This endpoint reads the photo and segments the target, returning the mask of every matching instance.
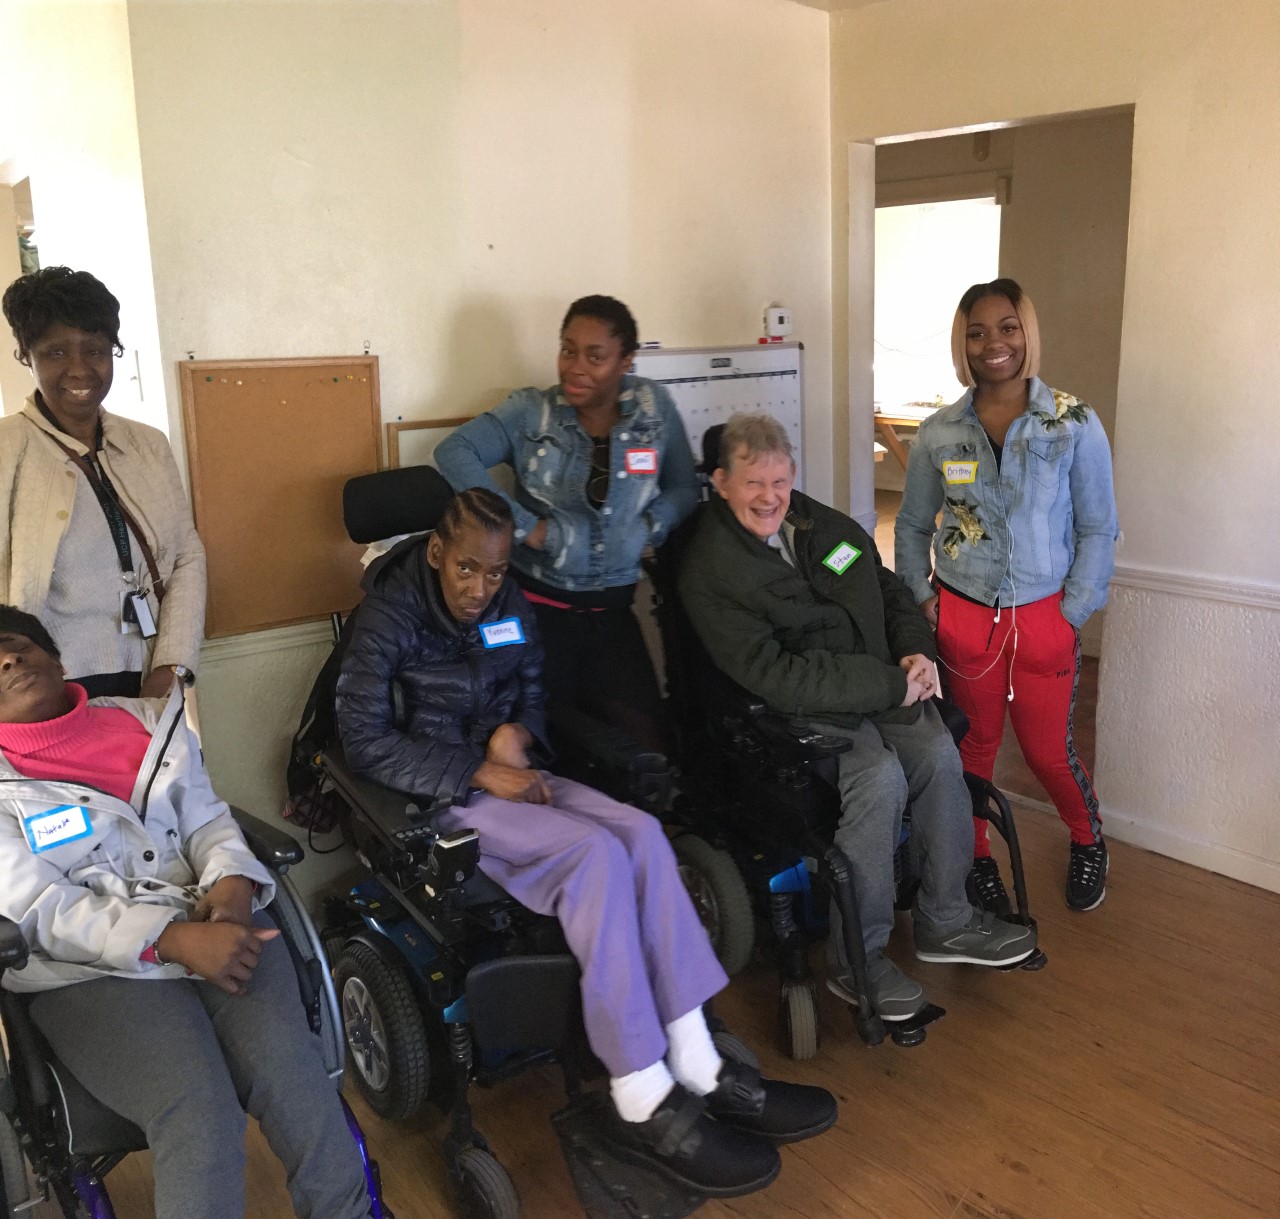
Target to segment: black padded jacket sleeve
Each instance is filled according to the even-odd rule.
[[[535,740],[537,760],[543,764],[550,763],[553,753],[548,737],[544,672],[545,657],[535,613],[522,594],[517,593],[523,630],[526,639],[516,674],[520,688],[510,717],[529,731]]]
[[[898,576],[882,564],[877,550],[875,558],[878,581],[883,601],[887,641],[892,655],[899,660],[908,655],[922,654],[936,662],[937,657],[935,636],[910,590]]]
[[[426,798],[448,795],[457,803],[465,803],[472,776],[483,760],[483,752],[471,745],[435,739],[413,739],[394,726],[392,682],[406,660],[405,649],[415,637],[420,609],[370,594],[363,603],[338,678],[336,704],[339,732],[348,761],[357,772],[383,785]]]

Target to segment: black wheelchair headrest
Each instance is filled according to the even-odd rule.
[[[700,468],[701,472],[709,477],[719,464],[721,441],[725,426],[724,424],[714,424],[704,432],[702,440],[702,463]]]
[[[345,526],[352,541],[363,545],[398,535],[427,531],[434,528],[454,492],[444,477],[434,467],[421,465],[375,472],[350,479],[343,489],[343,513]]]

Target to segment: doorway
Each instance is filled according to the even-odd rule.
[[[889,451],[873,465],[864,456],[861,476],[874,482],[877,544],[886,562],[892,564],[894,520],[901,502],[903,464],[921,417],[964,392],[950,370],[950,318],[960,294],[967,285],[1004,275],[1018,280],[1035,301],[1043,337],[1042,378],[1051,386],[1071,392],[1094,407],[1114,447],[1133,135],[1131,108],[976,131],[882,143],[874,147],[875,253],[873,333],[851,335],[851,347],[872,350],[876,434]],[[908,216],[924,227],[932,216],[938,233],[949,231],[962,250],[924,260],[939,287],[923,287],[920,272],[891,254],[882,262],[881,215],[892,218],[883,228],[904,227]],[[1077,701],[1076,746],[1089,769],[1093,769],[1097,674],[1102,647],[1104,611],[1089,620],[1081,637],[1085,655]],[[1007,732],[995,775],[999,785],[1027,800],[1047,803],[1047,796],[1025,764],[1011,732]],[[968,231],[951,219],[984,207],[995,214],[997,258],[978,257],[987,239],[979,221]],[[918,319],[904,332],[889,312],[902,299],[919,301]],[[949,375],[931,398],[924,370],[941,363]],[[868,293],[864,267],[851,273],[850,298]],[[851,191],[851,208],[865,206],[871,190]],[[850,234],[864,230],[865,218],[850,216]],[[927,248],[930,239],[922,226],[913,240]],[[907,287],[882,281],[911,274]],[[969,268],[954,283],[953,266]],[[884,416],[904,420],[887,429]],[[937,302],[945,283],[949,304]],[[890,335],[897,352],[884,351]],[[901,446],[896,454],[888,430]]]

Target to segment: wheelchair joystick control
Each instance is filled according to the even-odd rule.
[[[460,887],[474,875],[478,863],[479,853],[478,833],[472,829],[464,829],[453,833],[439,836],[431,845],[426,861],[420,866],[425,888],[429,896],[436,896],[441,892]]]

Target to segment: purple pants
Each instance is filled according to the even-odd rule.
[[[481,870],[522,904],[539,913],[556,916],[581,969],[584,1022],[590,1046],[614,1078],[648,1067],[666,1056],[665,1026],[707,1001],[728,983],[680,878],[673,851],[658,820],[580,783],[548,775],[553,804],[541,805],[505,801],[483,793],[437,817],[439,829],[473,828],[479,833]]]

